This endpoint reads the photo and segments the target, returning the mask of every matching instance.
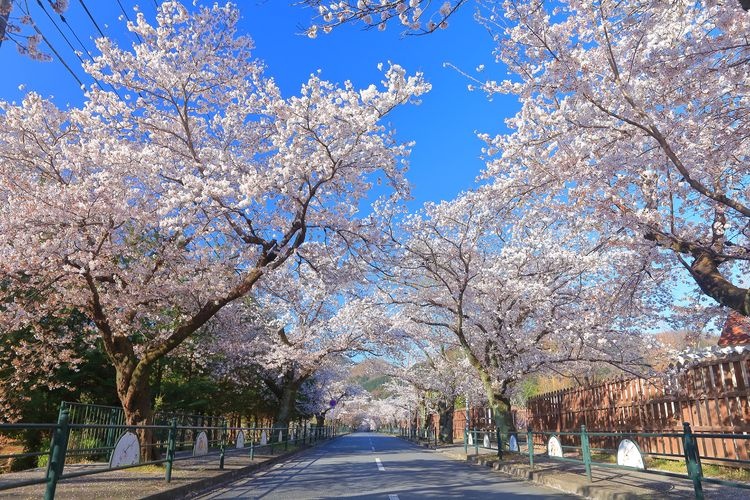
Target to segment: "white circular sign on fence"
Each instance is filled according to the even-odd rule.
[[[195,441],[193,452],[193,456],[197,456],[206,455],[208,452],[208,439],[205,431],[201,431],[198,435]]]
[[[263,446],[267,445],[268,441],[267,434],[265,430],[263,430],[261,434],[260,443],[261,446]]]
[[[139,464],[140,454],[140,447],[138,437],[133,432],[127,431],[119,439],[111,455],[109,464],[110,468]]]
[[[551,436],[548,441],[547,450],[548,448],[548,457],[563,457],[563,453],[561,444],[559,438],[556,436]]]
[[[518,444],[517,437],[515,434],[511,434],[508,441],[509,445],[509,450],[513,452],[518,452],[519,448]]]
[[[245,444],[245,441],[244,432],[240,430],[237,434],[235,444],[237,449],[239,449],[244,448]]]
[[[635,442],[629,439],[623,439],[618,446],[617,455],[617,464],[619,465],[637,468],[643,470],[645,469],[645,466],[642,455],[639,448]]]
[[[490,438],[488,434],[486,432],[483,439],[483,447],[486,448],[490,448]]]

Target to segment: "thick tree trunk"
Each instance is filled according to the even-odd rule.
[[[117,372],[117,393],[124,412],[126,425],[139,426],[152,425],[152,408],[151,393],[149,383],[149,367],[141,366],[139,370],[129,369],[133,364],[115,365]],[[141,461],[149,461],[159,459],[155,445],[153,431],[149,429],[136,429],[141,447]]]
[[[451,402],[442,402],[438,404],[439,422],[439,442],[445,444],[452,444],[454,439],[453,432],[454,404]]]
[[[496,426],[499,430],[503,439],[507,439],[508,434],[516,431],[511,411],[511,403],[509,398],[502,394],[494,394],[492,408]]]
[[[286,384],[282,391],[279,403],[279,407],[274,422],[274,439],[279,439],[279,432],[281,432],[281,437],[280,441],[285,441],[288,437],[288,430],[290,419],[294,410],[298,389],[298,384]]]
[[[325,423],[325,415],[320,413],[315,415],[315,429],[316,437],[320,439],[322,432],[322,428],[324,427]]]

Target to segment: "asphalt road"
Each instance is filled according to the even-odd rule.
[[[394,437],[371,433],[357,433],[341,437],[297,455],[285,462],[202,495],[200,499],[295,499],[342,498],[404,500],[416,498],[511,499],[574,498],[553,490],[520,481],[482,467],[474,466],[453,460],[439,453],[421,448]]]

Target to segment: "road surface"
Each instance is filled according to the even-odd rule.
[[[204,500],[235,499],[295,499],[342,498],[402,500],[421,498],[447,499],[452,498],[532,499],[553,498],[574,498],[551,489],[526,483],[487,469],[453,460],[437,452],[413,445],[398,438],[374,433],[356,433],[341,437],[305,451],[280,464],[206,493],[199,497]]]

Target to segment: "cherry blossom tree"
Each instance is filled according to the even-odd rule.
[[[437,30],[448,28],[450,17],[457,11],[473,3],[479,9],[512,6],[513,2],[507,2],[499,0],[479,0],[472,2],[465,0],[446,0],[442,2],[429,0],[303,0],[303,4],[316,9],[318,22],[310,27],[307,32],[309,37],[315,37],[320,30],[327,34],[333,29],[347,23],[362,24],[366,29],[377,28],[382,31],[390,24],[399,24],[407,35],[423,35],[432,33]],[[730,9],[740,7],[746,11],[750,9],[750,0],[730,0],[724,4]]]
[[[724,2],[678,2],[646,4],[637,1],[588,4],[563,2],[553,17],[547,5],[509,2],[503,12],[494,12],[484,20],[500,34],[497,55],[513,73],[513,79],[483,84],[488,92],[510,92],[521,96],[522,109],[508,124],[514,132],[489,140],[491,152],[499,152],[486,171],[491,178],[537,186],[566,199],[571,217],[591,217],[601,222],[599,230],[603,235],[628,234],[634,247],[656,268],[677,263],[685,268],[702,292],[727,307],[750,314],[750,295],[741,277],[747,270],[749,206],[746,158],[749,145],[742,131],[748,125],[744,110],[749,96],[746,34],[750,25],[750,15]]]
[[[320,29],[327,34],[334,28],[346,23],[361,22],[367,29],[377,27],[380,31],[385,30],[389,23],[399,23],[407,34],[428,34],[440,29],[448,28],[449,18],[469,0],[446,0],[442,2],[433,2],[429,0],[345,0],[341,1],[321,0],[306,0],[302,3],[317,9],[320,24],[313,24],[307,31],[308,36],[315,37]]]
[[[297,404],[297,408],[303,415],[314,416],[316,427],[322,428],[328,415],[338,415],[338,409],[343,405],[364,393],[364,388],[350,380],[350,373],[351,363],[345,358],[337,365],[331,365],[317,371],[311,379],[305,384],[301,388]]]
[[[460,347],[480,378],[500,431],[504,432],[513,424],[509,414],[511,389],[525,375],[575,361],[646,365],[642,359],[631,359],[628,347],[639,339],[628,330],[628,319],[617,314],[624,301],[618,300],[620,266],[626,266],[628,255],[617,248],[603,247],[588,236],[589,228],[585,221],[569,224],[553,212],[547,217],[527,217],[527,211],[517,206],[517,197],[501,200],[493,190],[479,190],[462,195],[454,201],[427,205],[423,213],[409,217],[405,223],[406,240],[398,269],[393,278],[392,301],[401,306],[397,322],[417,338],[449,334]]]
[[[348,259],[338,262],[329,257],[319,259],[314,267],[309,265],[312,253],[327,254],[326,245],[310,242],[303,246],[293,260],[258,284],[252,296],[252,308],[258,310],[257,319],[241,315],[234,318],[235,328],[242,340],[233,344],[241,345],[244,352],[238,359],[251,359],[264,370],[263,378],[269,390],[277,397],[279,404],[274,426],[284,433],[300,399],[301,393],[307,386],[308,392],[320,383],[320,390],[337,392],[340,397],[348,392],[344,369],[348,358],[357,354],[381,352],[390,343],[387,329],[383,329],[382,316],[378,304],[374,302],[354,260]],[[317,396],[312,402],[317,414],[325,414],[325,408],[320,409],[321,400]],[[335,398],[333,394],[324,404]]]
[[[386,67],[381,89],[373,85],[358,91],[349,81],[339,86],[312,75],[296,97],[283,98],[271,78],[264,76],[262,63],[251,58],[252,40],[237,33],[238,10],[219,5],[190,12],[177,2],[164,2],[153,26],[140,14],[127,28],[142,40],[126,50],[107,38],[96,41],[101,54],[84,69],[116,90],[88,89],[84,106],[62,108],[32,92],[19,104],[0,102],[0,275],[16,293],[3,304],[0,327],[9,331],[34,324],[42,317],[75,307],[91,319],[117,372],[117,391],[129,424],[147,424],[151,413],[148,379],[155,362],[176,348],[228,304],[246,295],[265,277],[294,257],[312,239],[332,252],[353,249],[375,231],[374,216],[360,217],[357,206],[369,196],[371,185],[380,180],[391,189],[381,203],[395,202],[407,192],[404,170],[409,146],[397,143],[380,121],[394,108],[429,90],[421,75],[409,76],[397,65]]]
[[[404,342],[398,362],[394,362],[386,373],[401,383],[389,386],[390,390],[401,390],[408,386],[408,391],[414,391],[418,394],[419,404],[424,409],[426,414],[437,414],[439,422],[439,438],[442,443],[453,443],[453,419],[456,402],[469,396],[476,402],[483,398],[482,394],[483,388],[476,371],[471,365],[455,339],[446,336],[441,330],[425,332],[426,326],[412,321],[409,327],[410,341]],[[431,423],[424,421],[425,427]]]
[[[35,23],[30,11],[28,2],[17,0],[0,0],[0,46],[4,42],[8,41],[14,44],[20,54],[39,61],[51,61],[51,56],[39,48],[43,40],[45,40],[44,36]],[[68,8],[69,0],[48,0],[49,8],[56,14],[62,17]]]
[[[514,178],[516,183],[547,190],[567,199],[571,217],[594,217],[600,220],[603,235],[627,233],[632,239],[630,246],[642,253],[644,274],[668,266],[687,274],[701,292],[719,304],[746,315],[750,314],[750,290],[742,277],[747,273],[750,206],[746,160],[748,143],[743,132],[747,127],[748,34],[750,2],[733,0],[697,2],[602,1],[593,3],[566,1],[554,2],[505,0],[478,2],[477,19],[490,31],[498,46],[494,54],[510,74],[507,79],[479,81],[471,84],[488,92],[513,94],[521,99],[522,110],[506,122],[513,132],[495,137],[486,136],[491,159],[486,175],[491,179]],[[387,23],[397,12],[427,11],[432,2],[332,2],[320,10],[323,27],[358,19]],[[451,9],[467,5],[456,1],[447,3]],[[386,9],[382,20],[372,16]]]

